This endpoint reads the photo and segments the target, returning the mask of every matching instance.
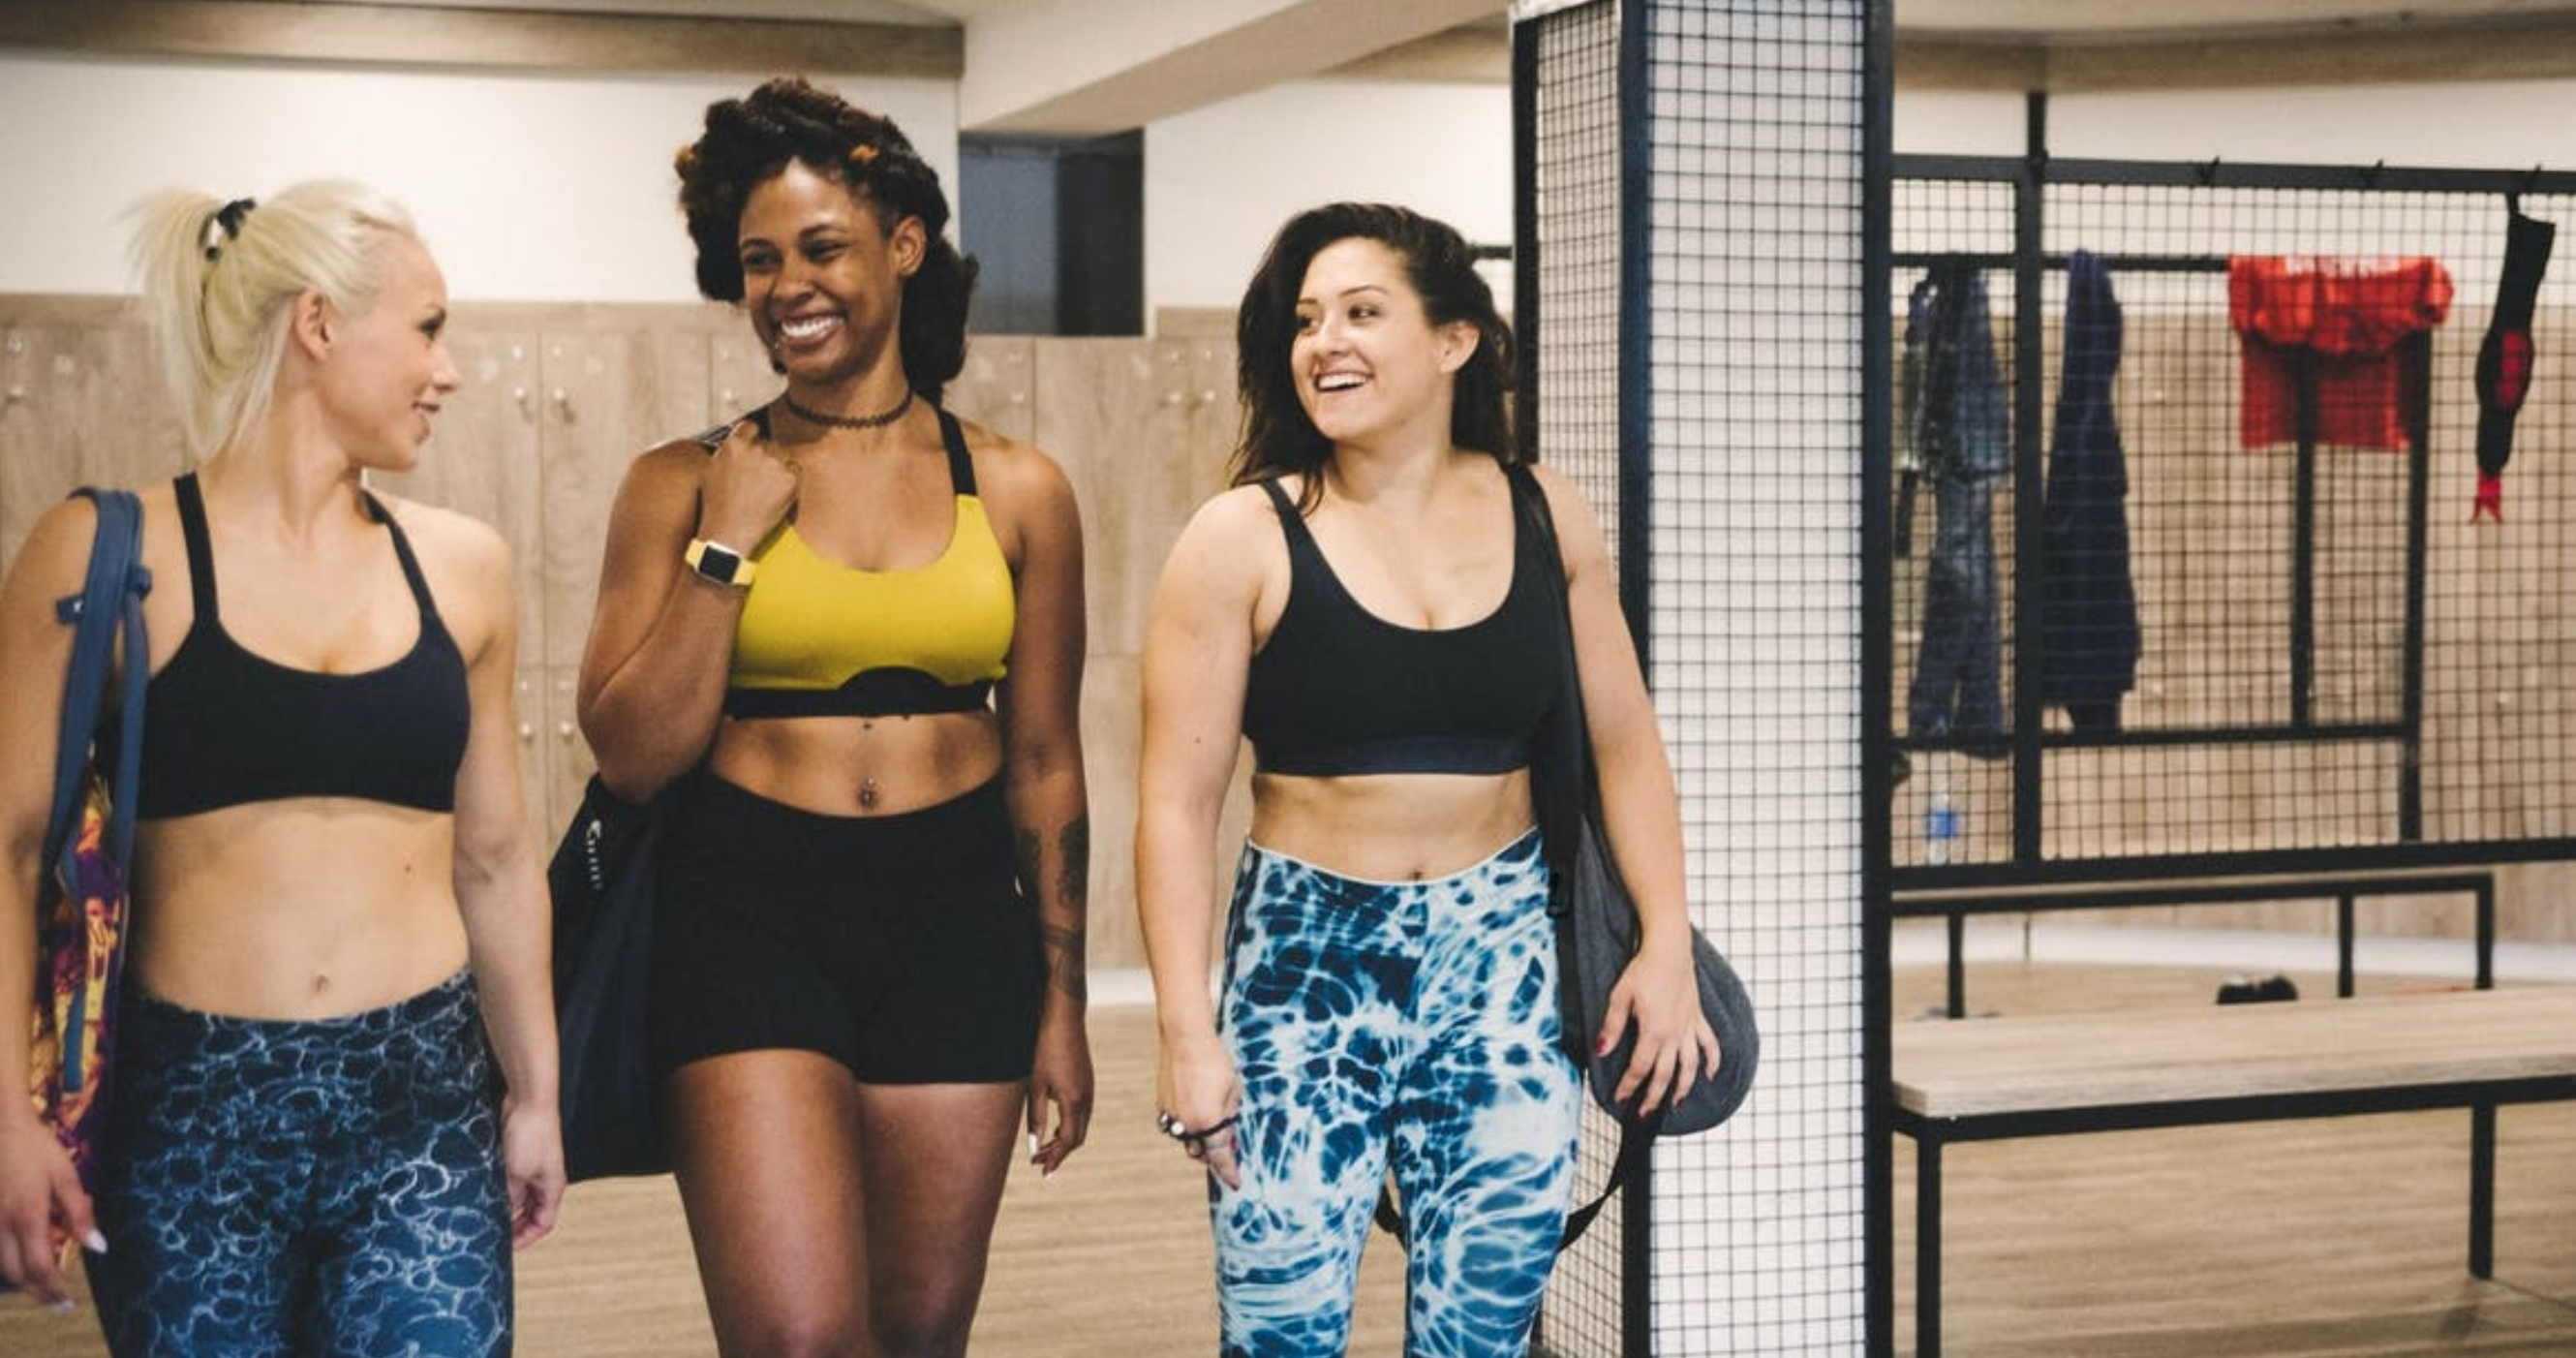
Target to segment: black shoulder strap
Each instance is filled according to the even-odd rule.
[[[947,451],[953,494],[973,497],[978,493],[971,455],[960,423],[952,413],[944,408],[935,408],[943,443]]]
[[[1293,556],[1300,547],[1312,549],[1312,535],[1297,504],[1286,492],[1277,477],[1266,477],[1257,482],[1271,502]]]
[[[364,493],[364,500],[371,517],[387,528],[402,571],[420,612],[424,620],[438,616],[435,601],[427,583],[426,578],[405,532],[388,509],[371,493]]]
[[[715,426],[691,436],[691,441],[696,442],[711,455],[719,450],[738,424],[749,421],[763,440],[771,437],[770,411],[766,404],[752,409],[736,419]]]
[[[172,481],[177,512],[189,561],[194,617],[212,623],[219,622],[220,616],[209,533],[201,488],[196,473],[188,472]],[[85,488],[74,493],[88,495],[103,506],[106,496],[122,492],[100,492]]]

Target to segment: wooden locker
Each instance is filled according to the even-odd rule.
[[[1025,337],[992,337],[970,336],[964,368],[943,393],[943,404],[962,419],[985,426],[1001,436],[1025,442],[1033,441],[1036,427],[1034,380],[1035,340]]]
[[[652,446],[705,429],[711,404],[709,335],[676,327],[638,328],[612,332],[548,334],[544,340],[540,360],[544,542],[542,569],[546,640],[544,654],[527,657],[532,663],[577,668],[590,625],[612,502],[631,460]]]
[[[1192,391],[1187,353],[1181,342],[1128,339],[1045,339],[1036,343],[1037,442],[1064,467],[1079,500],[1084,522],[1091,649],[1096,653],[1133,656],[1141,652],[1146,614],[1164,557],[1195,503],[1187,469]]]
[[[85,484],[138,488],[171,478],[188,467],[172,402],[163,390],[144,327],[121,307],[107,302],[66,302],[54,308],[61,316],[41,324],[9,325],[0,336],[0,552],[12,560],[34,522],[74,487]]]
[[[450,334],[449,348],[463,382],[447,401],[418,467],[401,474],[370,474],[370,483],[397,495],[456,510],[493,526],[510,546],[516,571],[520,662],[531,663],[546,654],[542,564],[545,540],[541,487],[538,337],[532,333],[478,331]]]

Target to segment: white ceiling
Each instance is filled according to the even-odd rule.
[[[702,20],[848,24],[859,52],[894,51],[880,36],[886,26],[943,31],[958,85],[960,127],[983,132],[1079,135],[1125,130],[1271,85],[1327,74],[1501,82],[1508,77],[1508,0],[304,0],[316,9],[382,6],[390,16],[439,8]],[[1897,0],[1898,78],[1936,86],[2047,89],[2424,79],[2576,78],[2576,0]]]
[[[2423,27],[2576,12],[2576,0],[2150,0],[1899,0],[1897,15],[1899,31],[2038,39],[2195,34],[2241,29]],[[330,3],[839,22],[971,26],[974,20],[1061,6],[1061,0],[320,0]],[[1490,6],[1499,16],[1508,6],[1497,0]],[[1178,4],[1165,6],[1165,13],[1187,12]]]

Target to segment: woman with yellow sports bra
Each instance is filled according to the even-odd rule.
[[[936,403],[962,365],[971,266],[942,235],[950,214],[936,175],[893,124],[796,79],[710,106],[703,134],[676,161],[702,292],[741,305],[786,383],[778,399],[704,441],[682,439],[638,457],[618,495],[581,683],[581,720],[609,788],[632,800],[668,793],[649,1033],[671,1149],[721,1353],[729,1355],[963,1354],[1013,1147],[1050,1175],[1085,1138],[1093,1094],[1084,1018],[1083,939],[1089,836],[1077,714],[1084,639],[1080,527],[1070,483],[1042,452],[963,424]]]

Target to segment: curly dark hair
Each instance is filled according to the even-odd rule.
[[[1290,472],[1302,474],[1301,508],[1311,510],[1320,497],[1320,471],[1333,449],[1299,401],[1288,355],[1297,331],[1296,303],[1309,266],[1316,255],[1333,243],[1354,238],[1377,241],[1401,256],[1431,325],[1467,322],[1477,328],[1480,342],[1455,379],[1450,439],[1457,447],[1485,453],[1506,464],[1518,460],[1507,397],[1513,385],[1514,343],[1485,279],[1474,270],[1475,253],[1457,229],[1400,206],[1342,201],[1308,210],[1290,219],[1276,235],[1248,287],[1237,314],[1238,378],[1244,412],[1243,435],[1229,467],[1231,479],[1237,486]]]
[[[952,214],[938,177],[892,120],[862,110],[800,78],[780,77],[762,84],[746,98],[721,100],[707,107],[702,137],[678,152],[679,199],[695,249],[697,287],[710,300],[739,303],[746,294],[737,234],[748,195],[794,161],[844,184],[871,204],[889,232],[905,216],[920,218],[929,242],[926,256],[902,289],[899,345],[908,382],[933,403],[964,364],[968,302],[978,266],[944,235]]]

